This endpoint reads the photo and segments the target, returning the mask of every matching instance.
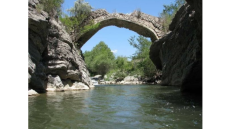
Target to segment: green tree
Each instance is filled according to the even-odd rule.
[[[137,49],[137,50],[132,58],[132,62],[137,65],[135,67],[136,71],[141,72],[139,73],[143,76],[152,76],[154,75],[156,71],[156,67],[155,66],[149,57],[149,53],[150,47],[152,43],[151,41],[141,35],[136,38],[135,36],[131,37],[129,40],[130,45]]]
[[[61,5],[63,4],[64,0],[40,0],[40,3],[37,7],[40,9],[38,10],[43,10],[47,12],[51,17],[57,15],[61,15],[62,11],[61,10]]]
[[[102,41],[94,47],[91,51],[87,51],[83,54],[85,58],[85,60],[87,67],[91,73],[92,74],[99,74],[103,76],[110,70],[114,67],[114,63],[115,57],[113,53],[112,53],[110,48]]]
[[[123,56],[118,56],[115,61],[116,70],[117,69],[120,71],[125,71],[123,72],[128,73],[132,71],[133,70],[133,66],[131,62],[127,60],[129,59],[128,58]]]
[[[171,3],[170,5],[163,5],[164,7],[163,11],[160,15],[160,16],[162,19],[163,30],[166,34],[169,30],[169,26],[172,21],[172,20],[174,17],[176,13],[183,4],[185,4],[185,0],[175,0],[175,3]]]
[[[83,0],[78,0],[76,1],[75,2],[74,7],[73,7],[69,9],[68,10],[72,16],[77,17],[79,17],[83,15],[87,15],[86,16],[90,14],[92,8],[90,4],[89,6],[89,3],[88,3]]]
[[[90,14],[92,8],[89,4],[89,3],[84,2],[84,0],[77,0],[76,2],[75,0],[74,7],[71,8],[67,10],[70,14],[70,16],[66,14],[65,15],[64,13],[60,19],[62,23],[66,26],[68,32],[71,32],[72,31],[76,33],[77,32],[81,32],[83,30],[85,25],[90,23],[84,23],[84,21]]]
[[[94,24],[93,20],[87,20],[87,19],[91,13],[92,8],[88,3],[83,0],[78,0],[74,2],[74,7],[71,8],[67,10],[69,13],[69,15],[65,14],[64,14],[60,17],[60,21],[63,23],[66,28],[66,31],[70,33],[74,33],[76,35],[80,35],[86,32],[91,30],[96,29],[99,27],[99,22],[98,24]],[[77,43],[74,44],[77,46]]]
[[[92,24],[92,21],[86,21],[91,23],[85,23],[86,18],[90,15],[92,7],[88,3],[83,0],[77,0],[76,2],[75,0],[74,7],[71,8],[66,11],[70,12],[71,19],[73,22],[74,23],[72,28],[74,29],[74,32],[78,32],[83,31],[85,25],[90,24]]]

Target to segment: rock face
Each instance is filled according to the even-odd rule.
[[[121,83],[126,84],[139,84],[139,79],[133,76],[128,76],[124,78],[123,83],[121,80]]]
[[[125,82],[138,81],[138,78],[137,78],[133,76],[128,76],[124,78],[124,80]]]
[[[53,18],[50,18],[47,13],[43,11],[39,12],[37,11],[36,6],[39,2],[38,0],[29,0],[28,16],[29,24],[29,43],[28,66],[28,76],[29,88],[36,90],[38,92],[46,92],[46,87],[49,92],[49,90],[56,91],[63,90],[64,86],[63,82],[70,84],[80,84],[81,88],[89,88],[93,86],[89,77],[89,73],[87,69],[84,61],[81,56],[81,51],[75,47],[69,35],[65,30],[61,22]]]
[[[96,24],[100,23],[98,28],[90,30],[87,32],[83,34],[75,36],[77,35],[74,32],[73,35],[73,39],[79,43],[79,47],[83,46],[87,41],[89,39],[98,31],[103,28],[107,26],[114,25],[118,27],[123,27],[131,30],[136,32],[141,35],[148,37],[150,37],[152,41],[153,41],[160,38],[163,34],[161,30],[162,29],[161,20],[160,18],[156,17],[146,14],[136,11],[130,14],[114,13],[109,13],[105,10],[101,9],[92,12],[87,21],[92,20],[94,21],[94,24]]]
[[[162,85],[172,85],[181,86],[181,91],[187,91],[202,92],[202,1],[188,0],[186,4],[182,6],[176,14],[169,28],[170,32],[158,40],[153,43],[150,49],[150,57],[152,61],[153,61],[157,68],[162,70]]]
[[[62,81],[58,75],[55,76],[49,75],[48,76],[47,89],[45,90],[50,91],[61,91],[59,92],[64,91],[64,88],[63,90],[64,86],[62,82]]]

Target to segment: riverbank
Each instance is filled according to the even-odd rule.
[[[134,85],[137,84],[135,85],[139,84],[141,85],[142,84],[151,85],[149,84],[154,85],[158,85],[156,84],[160,85],[161,81],[162,80],[160,80],[155,82],[151,82],[137,81],[118,81],[120,82],[112,81],[107,81],[99,82],[99,86],[100,84],[105,85]]]
[[[113,84],[114,85],[127,85],[144,84],[149,84],[156,85],[156,84],[160,85],[161,83],[161,75],[156,75],[152,77],[145,77],[145,78],[140,76],[134,75],[136,76],[127,76],[124,78],[120,77],[115,79],[114,78],[110,78],[110,80],[104,80],[106,79],[101,77],[103,76],[99,75],[95,75],[97,76],[91,77],[91,79],[95,86],[96,85],[100,85],[100,84],[104,85],[108,84],[109,85]],[[104,77],[106,77],[105,75]]]

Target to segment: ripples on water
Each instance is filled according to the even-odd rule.
[[[150,85],[102,85],[89,90],[79,91],[54,92],[29,97],[29,128],[50,128],[55,129],[57,128],[68,129],[72,128],[79,129],[89,128],[94,129],[105,129],[109,128],[111,129],[118,128],[123,129],[127,128],[132,129],[143,129],[148,128],[152,129],[157,128],[165,128],[163,129],[172,128],[182,129],[191,128],[202,128],[202,98],[195,95],[181,94],[178,87]]]

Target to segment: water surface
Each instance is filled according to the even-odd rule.
[[[165,129],[170,128],[184,129],[189,128],[191,129],[196,128],[202,129],[202,98],[195,95],[183,94],[180,93],[179,88],[170,86],[146,85],[101,85],[89,90],[79,91],[53,92],[29,97],[29,128],[35,128],[58,129],[56,128],[69,129],[73,128],[76,129],[113,129],[117,128],[122,129],[142,129],[149,128],[147,129],[161,128]]]

